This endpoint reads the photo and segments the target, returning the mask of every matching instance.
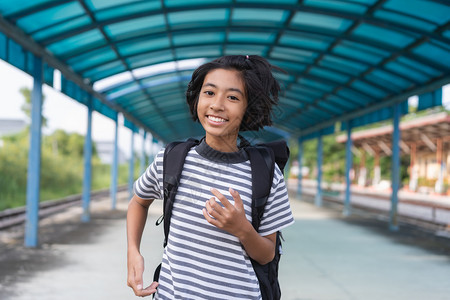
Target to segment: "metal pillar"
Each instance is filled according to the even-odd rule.
[[[393,106],[393,125],[392,148],[392,184],[391,205],[390,216],[389,229],[392,231],[398,231],[398,192],[400,184],[400,133],[401,135],[399,126],[401,115],[401,108],[399,102]]]
[[[351,183],[350,174],[353,162],[353,155],[351,150],[352,148],[352,141],[351,137],[352,125],[351,121],[347,121],[347,130],[346,153],[346,167],[345,172],[346,182],[346,186],[344,203],[344,207],[343,216],[347,216],[351,215],[351,199],[350,201],[351,193]]]
[[[366,186],[367,171],[366,164],[366,153],[365,149],[362,149],[360,150],[361,154],[360,167],[358,179],[358,185],[364,187]]]
[[[158,153],[154,150],[155,144],[158,144],[158,140],[157,140],[153,137],[152,136],[151,151],[150,158],[150,162],[151,164],[154,160],[157,154]]]
[[[143,174],[145,170],[146,164],[146,157],[145,144],[147,133],[148,132],[144,131],[143,136],[142,146],[142,150],[140,164],[140,174]]]
[[[378,150],[375,151],[374,162],[374,173],[373,186],[377,186],[380,183],[381,179],[380,159],[380,151]]]
[[[443,156],[444,158],[443,151],[443,140],[442,138],[438,138],[436,144],[436,160],[439,167],[438,176],[438,178],[435,184],[435,192],[439,194],[443,194],[444,192],[444,186],[445,166],[444,161]]]
[[[299,138],[298,143],[298,165],[299,171],[298,175],[297,188],[297,195],[300,200],[302,196],[302,165],[303,147],[303,142],[301,138]]]
[[[131,199],[133,195],[133,191],[134,175],[134,133],[135,135],[134,130],[131,130],[131,152],[129,166],[129,181],[128,185],[129,197]]]
[[[322,189],[321,185],[322,179],[322,172],[323,152],[323,142],[322,133],[320,133],[318,138],[317,151],[317,192],[315,198],[315,205],[320,207],[321,205],[322,207]]]
[[[90,222],[90,198],[92,178],[92,115],[93,111],[92,102],[92,98],[93,97],[89,96],[87,108],[88,108],[87,129],[85,138],[84,151],[84,168],[83,189],[82,202],[83,212],[81,218],[82,222]]]
[[[30,145],[28,157],[27,187],[26,200],[26,216],[25,237],[24,241],[25,247],[36,247],[38,243],[39,204],[40,188],[41,147],[41,136],[42,114],[42,105],[43,97],[42,93],[43,75],[43,66],[42,61],[39,57],[34,57],[33,82],[33,88],[31,96],[31,114],[30,137]]]
[[[112,201],[111,206],[112,210],[116,210],[117,196],[117,192],[118,170],[118,116],[116,116],[115,125],[114,150],[113,148],[113,158],[111,166],[111,184],[110,188],[111,200]]]
[[[418,167],[416,164],[417,145],[414,141],[411,145],[410,158],[410,172],[409,185],[409,189],[414,192],[417,191],[418,183]]]

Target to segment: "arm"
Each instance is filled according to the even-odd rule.
[[[128,276],[127,281],[127,285],[132,288],[136,296],[147,296],[156,292],[157,283],[153,282],[151,285],[144,289],[143,284],[144,259],[140,253],[140,244],[147,217],[149,207],[154,200],[144,200],[135,195],[134,195],[129,203],[127,215],[127,240],[128,244],[127,259]]]
[[[233,197],[235,201],[234,207],[219,191],[212,189],[211,192],[216,196],[209,199],[206,203],[205,208],[203,211],[204,216],[209,223],[234,235],[239,239],[249,256],[261,264],[266,264],[272,260],[275,254],[275,245],[276,233],[271,234],[263,237],[258,234],[246,217],[243,203],[240,197],[239,193],[230,188],[230,193]],[[215,197],[225,206],[223,208],[215,199]]]

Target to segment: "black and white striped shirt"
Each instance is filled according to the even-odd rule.
[[[157,299],[261,299],[258,281],[247,253],[236,237],[208,223],[202,213],[206,201],[212,197],[211,188],[219,190],[234,205],[233,199],[228,190],[230,186],[239,193],[244,204],[247,219],[251,222],[251,173],[250,162],[244,150],[233,153],[222,153],[211,148],[204,142],[191,149],[186,158],[173,208],[168,243],[164,251],[157,295]],[[259,235],[265,236],[280,230],[294,222],[283,177],[281,171],[276,167],[270,194],[259,228]],[[134,188],[136,195],[143,199],[163,199],[163,149],[159,152],[154,161],[135,183]]]

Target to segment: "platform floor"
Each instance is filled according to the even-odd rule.
[[[307,202],[290,199],[296,221],[294,225],[284,230],[284,252],[280,267],[280,277],[283,299],[334,300],[375,299],[416,300],[450,299],[450,252],[439,240],[427,239],[401,228],[397,233],[390,232],[383,224],[359,217],[343,218],[341,213],[328,208],[319,208]],[[108,198],[92,204],[92,221],[86,225],[79,221],[81,208],[74,208],[64,213],[41,221],[40,247],[36,249],[23,248],[23,228],[18,227],[0,232],[0,300],[49,300],[58,299],[71,300],[136,299],[131,289],[126,286],[126,237],[125,233],[126,193],[121,193],[117,211],[110,212]],[[152,206],[142,245],[142,252],[146,261],[145,281],[151,280],[154,267],[160,262],[162,251],[162,226],[155,227],[154,223],[162,210],[159,202]]]

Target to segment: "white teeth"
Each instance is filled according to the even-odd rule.
[[[226,120],[221,118],[212,116],[208,116],[209,119],[215,122],[225,122]]]

